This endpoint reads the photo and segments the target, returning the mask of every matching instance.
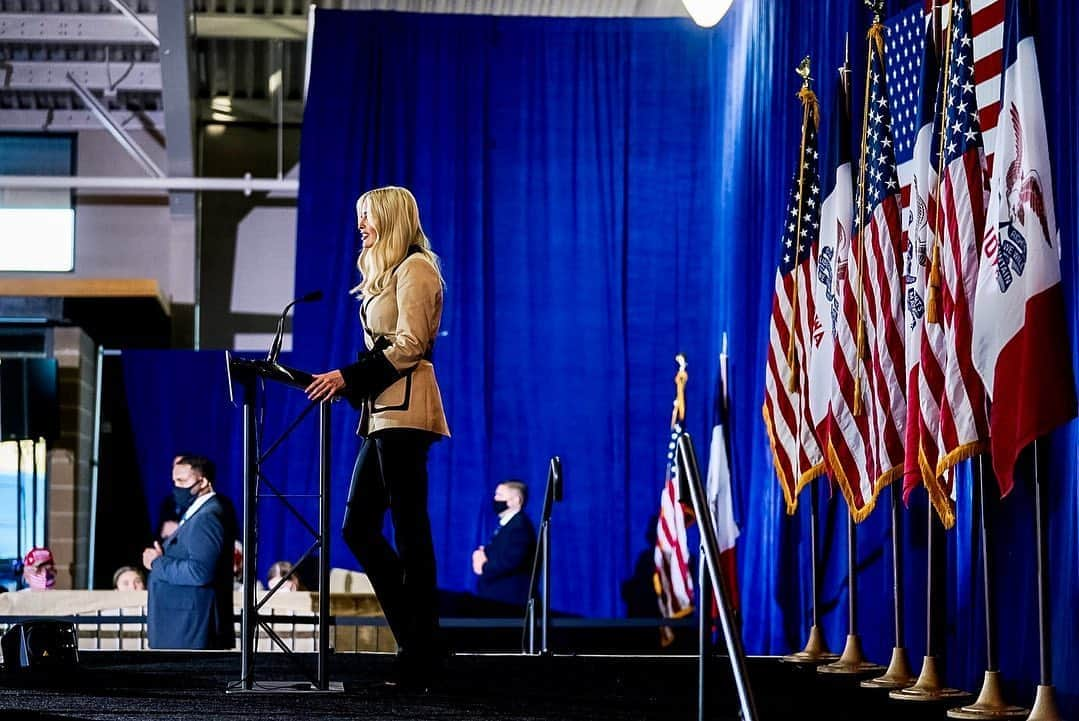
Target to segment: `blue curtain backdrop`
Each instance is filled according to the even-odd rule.
[[[842,64],[845,33],[849,33],[856,99],[868,17],[847,0],[803,4],[740,0],[715,30],[702,30],[682,20],[551,19],[318,11],[301,158],[297,291],[324,289],[329,300],[297,309],[293,363],[323,370],[347,363],[362,344],[356,304],[345,293],[357,281],[354,201],[362,190],[384,184],[408,185],[418,197],[424,225],[444,263],[447,309],[434,355],[454,438],[438,444],[431,457],[431,507],[442,588],[471,590],[470,552],[492,529],[488,498],[497,481],[518,475],[540,490],[550,454],[563,456],[567,499],[555,511],[553,605],[589,616],[625,616],[624,585],[645,553],[661,486],[676,352],[686,352],[690,363],[688,427],[704,454],[721,333],[729,333],[732,356],[733,459],[741,534],[739,557],[747,649],[754,653],[785,653],[802,644],[809,624],[808,489],[798,515],[786,517],[760,416],[767,326],[783,203],[798,148],[800,113],[794,67],[804,54],[813,55],[826,139],[833,100],[832,69]],[[1071,347],[1076,348],[1079,205],[1079,87],[1075,59],[1076,8],[1065,0],[1042,1],[1038,38],[1060,227]],[[1071,608],[1079,601],[1079,431],[1073,422],[1045,442],[1051,509],[1053,665],[1066,707],[1078,710],[1079,624]],[[1001,504],[997,562],[1003,672],[1026,701],[1037,671],[1033,498],[1028,482]],[[950,682],[976,688],[985,665],[980,553],[969,468],[959,481],[959,522],[947,536],[947,624],[942,639]],[[857,529],[860,630],[867,655],[885,664],[892,646],[890,527],[886,501]],[[843,501],[822,482],[816,498],[823,522],[818,550],[825,558],[821,623],[836,651],[846,635],[846,527]],[[920,492],[903,512],[906,646],[916,667],[925,651],[926,500]],[[160,412],[192,393],[163,381],[170,362],[156,354],[125,355],[129,385],[157,403],[131,405],[142,427],[159,433]],[[334,471],[339,510],[356,448],[355,414],[342,406],[334,410]],[[316,459],[312,424],[305,445],[279,453],[280,483],[297,489],[311,481]],[[238,472],[238,412],[216,429],[212,421],[196,432]],[[263,526],[264,562],[299,543],[280,512],[269,511]],[[301,394],[273,389],[265,437],[304,407]],[[193,387],[225,391],[218,362],[185,359]],[[174,439],[139,457],[159,469],[181,443]],[[356,563],[338,539],[333,565]],[[209,416],[227,412],[220,399],[205,403]],[[892,1],[889,16],[909,4]]]

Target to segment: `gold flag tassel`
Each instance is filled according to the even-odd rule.
[[[685,388],[688,380],[687,363],[685,356],[679,352],[675,358],[679,368],[675,376],[674,381],[676,388],[676,396],[673,405],[671,422],[671,426],[680,425],[684,421],[685,415]]]
[[[934,244],[930,269],[927,283],[928,287],[927,295],[926,318],[927,323],[938,324],[942,322],[941,295],[942,284],[940,262],[940,250],[938,242]]]
[[[802,85],[797,95],[803,107],[803,118],[801,134],[798,185],[798,204],[795,234],[795,251],[793,271],[794,283],[788,327],[790,333],[787,352],[787,363],[790,373],[788,383],[788,391],[792,393],[799,392],[800,365],[795,341],[797,332],[799,284],[800,276],[798,269],[802,253],[801,232],[805,154],[806,137],[809,129],[809,122],[812,121],[814,130],[819,127],[820,117],[819,101],[809,85],[811,80],[811,57],[805,56],[795,71],[802,79]]]
[[[854,395],[852,412],[854,416],[861,416],[864,411],[862,396],[862,374],[863,362],[867,355],[867,346],[864,320],[860,319],[858,325],[856,351],[857,349],[856,361],[854,369]]]

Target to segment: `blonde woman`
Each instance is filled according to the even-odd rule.
[[[354,290],[358,295],[366,349],[356,363],[315,376],[306,393],[314,401],[342,395],[361,410],[360,435],[364,438],[354,469],[343,525],[344,539],[368,574],[399,647],[396,669],[399,682],[423,687],[437,667],[439,655],[435,557],[427,505],[428,478],[426,465],[429,446],[449,433],[431,356],[442,313],[443,283],[438,259],[421,227],[416,199],[406,188],[384,187],[365,192],[357,202],[358,225],[363,247],[357,263],[362,280]],[[387,507],[393,520],[396,552],[381,532]]]

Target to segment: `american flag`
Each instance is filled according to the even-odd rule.
[[[937,93],[942,74],[914,60],[920,52],[931,51],[922,57],[935,62],[944,43],[938,26],[950,27],[951,12],[958,12],[966,40],[953,51],[950,78],[962,78],[964,111],[945,119],[951,127],[959,120],[964,135],[980,127],[987,144],[994,135],[998,117],[1002,61],[1004,0],[966,0],[934,9],[935,0],[916,5],[889,20],[889,48],[897,58],[890,79],[896,89],[896,145],[905,206],[907,308],[908,420],[904,491],[906,498],[919,483],[924,483],[945,526],[954,524],[950,466],[978,450],[977,440],[984,437],[984,407],[976,399],[981,395],[969,361],[969,319],[976,259],[950,253],[958,236],[970,237],[971,223],[981,224],[982,193],[959,193],[962,167],[952,165],[938,184],[937,171],[941,117],[934,126],[934,111],[941,111],[942,100]],[[938,272],[947,309],[941,307],[944,324],[924,322],[927,277],[938,227],[940,234]],[[954,218],[960,225],[937,224],[937,186],[951,188],[940,211],[940,219]],[[925,38],[935,38],[936,48],[922,48]],[[967,188],[973,188],[981,181],[968,174]],[[947,158],[953,161],[967,141]],[[915,102],[920,88],[921,102]],[[976,118],[970,111],[977,106]]]
[[[930,21],[933,4],[944,5],[941,10],[947,17],[947,5],[937,0],[923,0],[887,19],[887,51],[889,59],[889,86],[893,107],[893,129],[897,162],[906,204],[914,169],[913,162],[914,143],[920,127],[918,120],[918,104],[920,67],[926,26]],[[1000,113],[1000,95],[1003,66],[1003,49],[1005,0],[970,0],[974,61],[974,79],[980,126],[987,155],[988,170],[992,172],[992,154],[995,147],[995,135]]]
[[[931,493],[939,487],[934,483],[937,453],[935,429],[939,426],[940,374],[943,336],[939,322],[928,326],[926,322],[928,277],[930,269],[930,249],[933,244],[930,219],[935,215],[936,191],[936,166],[932,159],[939,157],[941,89],[940,58],[940,15],[938,10],[926,30],[926,41],[923,49],[918,114],[918,132],[914,145],[913,162],[914,168],[905,220],[904,271],[906,318],[906,346],[908,414],[905,439],[904,498],[907,502],[913,490],[928,480],[927,487]],[[951,506],[938,492],[935,505],[950,510]],[[934,385],[923,393],[921,385],[931,381]],[[921,365],[923,354],[927,357],[926,366]]]
[[[690,555],[686,533],[686,518],[689,514],[678,500],[675,455],[678,438],[682,434],[685,411],[684,389],[688,379],[684,358],[680,355],[678,359],[680,367],[675,379],[676,389],[666,460],[665,478],[657,524],[657,537],[654,553],[654,581],[660,612],[665,618],[679,618],[694,612],[694,588],[689,562]],[[665,629],[663,639],[666,644],[673,640],[671,629]]]
[[[906,420],[903,291],[901,272],[901,201],[891,124],[883,27],[876,18],[868,34],[867,92],[863,116],[862,154],[856,191],[854,259],[857,265],[857,285],[850,286],[857,297],[845,299],[845,310],[858,332],[857,347],[861,362],[855,366],[855,416],[861,411],[868,415],[871,446],[870,465],[875,494],[902,473],[904,432]]]
[[[793,514],[797,507],[797,494],[808,482],[823,473],[823,456],[815,434],[808,396],[808,351],[814,315],[810,260],[820,231],[821,191],[818,167],[819,159],[817,136],[819,107],[816,96],[809,90],[808,81],[798,96],[802,102],[802,131],[797,163],[791,185],[781,240],[779,262],[776,270],[767,359],[765,397],[762,411],[772,450],[775,469],[783,491],[788,514]],[[808,57],[802,65],[808,74]]]
[[[959,462],[983,451],[988,432],[984,388],[971,360],[972,311],[978,271],[979,245],[983,234],[987,199],[984,154],[975,101],[973,46],[969,0],[953,0],[950,25],[948,29],[950,53],[947,59],[944,120],[941,139],[942,173],[939,183],[939,196],[933,226],[940,257],[941,309],[946,357],[942,367],[943,391],[939,402],[940,422],[936,430],[938,455],[934,479],[942,495],[947,494],[950,506],[955,497],[951,468]],[[954,521],[954,515],[941,514],[947,524]]]

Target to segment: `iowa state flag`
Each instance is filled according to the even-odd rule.
[[[974,305],[973,360],[992,401],[990,416],[990,444],[994,470],[1004,495],[1014,486],[1013,471],[1017,456],[1026,445],[1076,415],[1076,399],[1069,341],[1061,337],[1066,329],[1060,267],[1060,248],[1054,209],[1050,161],[1037,58],[1024,3],[1015,2],[1009,20],[1005,48],[1008,56],[989,205]]]
[[[729,446],[729,407],[726,335],[724,335],[724,349],[720,359],[720,368],[717,384],[707,472],[707,502],[713,518],[720,555],[719,563],[727,589],[728,599],[733,610],[739,609],[737,569],[735,550],[736,542],[740,532],[735,519],[733,490]],[[716,605],[713,601],[713,617],[718,616]]]

